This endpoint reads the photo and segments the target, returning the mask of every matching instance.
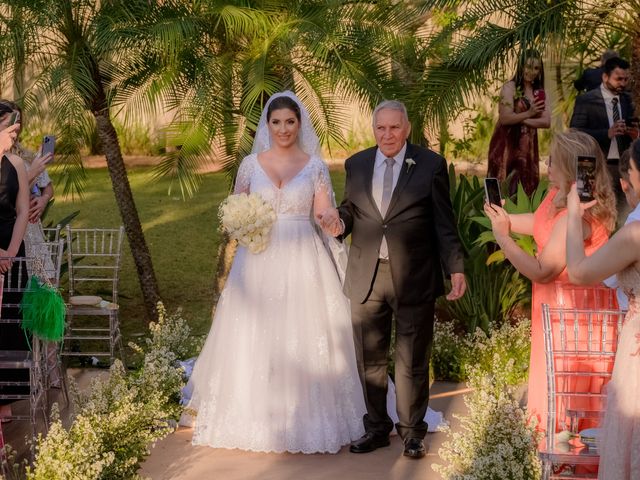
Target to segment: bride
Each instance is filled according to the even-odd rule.
[[[238,247],[226,285],[219,300],[211,330],[190,379],[193,392],[189,407],[197,411],[193,437],[193,444],[267,452],[334,452],[364,434],[361,420],[365,407],[356,365],[348,302],[344,296],[336,268],[312,220],[333,207],[333,194],[328,169],[320,157],[319,141],[312,127],[308,113],[292,93],[285,92],[271,97],[262,114],[251,154],[242,160],[237,176],[234,193],[255,192],[272,205],[277,214],[268,248],[260,254],[252,254],[244,247]]]
[[[366,410],[356,364],[348,300],[342,293],[341,279],[346,265],[346,253],[336,240],[320,233],[313,218],[321,218],[335,206],[328,168],[321,158],[319,142],[308,113],[292,92],[272,95],[262,114],[251,154],[242,160],[237,176],[234,193],[255,192],[272,205],[277,215],[267,249],[256,255],[239,245],[227,282],[218,302],[211,330],[185,390],[192,393],[187,409],[197,411],[192,444],[266,452],[336,453],[343,446],[361,437],[364,432],[362,418]],[[444,422],[440,413],[428,410],[430,431],[434,431]],[[396,419],[393,402],[389,402],[391,419]],[[391,383],[389,395],[394,397]],[[181,423],[190,423],[187,417]]]

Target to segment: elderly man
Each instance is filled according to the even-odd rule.
[[[433,333],[435,299],[444,293],[442,268],[451,277],[452,289],[446,298],[453,300],[461,298],[466,288],[463,266],[463,256],[450,201],[446,160],[434,152],[407,142],[410,126],[405,105],[396,101],[384,101],[376,108],[373,115],[373,127],[377,145],[352,156],[345,162],[346,182],[344,199],[338,210],[341,222],[333,233],[345,237],[350,234],[352,238],[344,288],[345,294],[350,298],[358,367],[365,395],[367,412],[364,417],[365,435],[351,445],[351,452],[364,453],[389,445],[389,435],[393,428],[386,406],[387,382],[387,359],[391,340],[392,318],[396,321],[395,372],[398,421],[396,428],[404,443],[404,455],[415,458],[423,457],[426,452],[423,440],[428,429],[424,420],[429,398],[428,369]]]

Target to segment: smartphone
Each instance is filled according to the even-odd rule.
[[[578,155],[576,159],[576,184],[579,197],[581,202],[588,202],[594,199],[595,178],[596,172],[596,157],[592,156],[588,156]]]
[[[20,122],[20,112],[18,111],[13,111],[11,114],[9,125],[10,126]]]
[[[543,101],[543,103],[546,99],[546,95],[545,90],[541,89],[537,89],[533,91],[534,102],[535,101]]]
[[[500,191],[499,182],[497,178],[485,178],[484,182],[485,194],[486,199],[488,203],[502,207],[501,196]]]
[[[48,154],[49,153],[54,154],[55,146],[55,136],[51,135],[48,135],[43,138],[43,140],[41,148],[41,155],[44,156]]]

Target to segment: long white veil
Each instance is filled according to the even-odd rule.
[[[267,112],[272,101],[280,97],[287,97],[294,101],[300,108],[300,129],[298,133],[298,143],[300,147],[305,153],[322,161],[321,149],[318,136],[314,128],[308,111],[296,95],[290,91],[284,91],[272,95],[267,102],[262,112],[257,128],[252,149],[252,153],[261,153],[271,148],[271,140],[267,123]],[[312,222],[315,224],[319,234],[322,239],[325,246],[331,255],[341,282],[343,283],[346,271],[348,252],[346,244],[337,240],[333,237],[324,233],[316,224],[312,217]],[[329,185],[330,191],[328,192],[334,207],[336,206],[335,194],[331,185]],[[313,211],[311,214],[313,218]]]

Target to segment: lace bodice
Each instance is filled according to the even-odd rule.
[[[258,193],[265,201],[270,202],[278,215],[311,215],[315,195],[329,195],[330,200],[334,198],[328,169],[325,163],[317,156],[311,156],[306,165],[299,170],[297,174],[280,188],[275,186],[258,161],[257,154],[251,154],[242,160],[236,179],[234,193],[249,192]]]

